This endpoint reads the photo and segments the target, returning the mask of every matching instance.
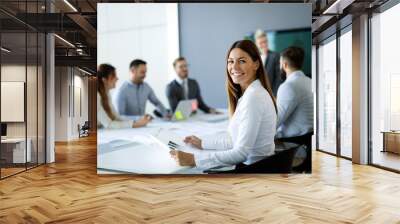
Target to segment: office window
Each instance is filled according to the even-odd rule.
[[[350,158],[352,157],[352,37],[351,26],[342,31],[343,34],[340,37],[340,145],[340,149],[341,155]]]
[[[319,46],[318,51],[318,122],[318,149],[321,150],[332,153],[336,153],[336,90],[336,37],[333,36]]]
[[[398,27],[398,21],[400,21],[400,3],[382,13],[374,15],[371,19],[371,25],[372,33],[371,66],[372,70],[371,75],[371,107],[370,115],[371,117],[372,163],[378,165],[393,169],[400,170],[400,102],[399,98],[400,94],[400,70],[398,56],[398,52],[400,52],[400,46],[399,44],[400,34],[397,29],[393,29],[393,27]]]

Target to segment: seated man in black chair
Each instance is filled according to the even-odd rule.
[[[199,109],[207,113],[216,114],[220,114],[217,110],[206,105],[202,98],[199,85],[195,79],[188,78],[189,72],[187,63],[185,57],[178,57],[173,63],[174,68],[176,73],[176,78],[168,84],[166,89],[166,93],[170,106],[171,110],[174,111],[178,105],[179,101],[184,100],[193,99],[197,99]]]
[[[277,97],[278,116],[276,137],[279,141],[286,142],[291,142],[299,144],[303,144],[307,146],[306,155],[304,155],[305,159],[300,168],[299,171],[311,172],[311,139],[313,131],[313,116],[314,106],[311,79],[305,75],[301,70],[304,58],[304,50],[298,47],[289,47],[282,52],[280,60],[282,76],[286,79],[280,86],[278,90]]]

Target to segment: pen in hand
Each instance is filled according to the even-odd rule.
[[[154,119],[154,117],[148,114],[145,115],[146,119],[150,120],[150,121]]]

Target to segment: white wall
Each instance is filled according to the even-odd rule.
[[[36,67],[30,66],[25,67],[25,65],[11,64],[6,65],[1,65],[1,81],[9,81],[26,82],[25,78],[26,74],[26,70],[29,74],[36,73]],[[7,133],[8,137],[25,137],[25,130],[26,122],[9,122],[7,126]],[[27,116],[29,123],[28,128],[31,129],[33,128],[36,129],[36,125],[35,124],[35,128],[31,123],[34,120],[36,124],[36,121],[36,114],[28,113]],[[26,103],[30,104],[36,97],[36,89],[31,89],[34,91],[26,93],[28,98]],[[10,108],[1,108],[1,110],[7,110]],[[31,133],[28,129],[28,135]],[[31,105],[36,107],[36,105]],[[36,85],[36,82],[33,84]]]
[[[72,129],[70,135],[74,138],[79,137],[78,129],[77,128],[78,124],[82,126],[86,120],[87,122],[88,120],[88,77],[84,76],[81,76],[82,72],[77,74],[75,72],[74,79],[74,84],[73,82],[74,88],[74,96],[72,96],[74,99],[74,103],[73,101],[74,107],[72,108],[74,111],[74,113],[72,113],[72,117],[71,124]],[[74,71],[77,72],[77,70]]]
[[[117,88],[126,80],[130,79],[129,70],[129,65],[132,60],[138,58],[146,61],[148,70],[146,81],[152,87],[164,106],[169,107],[167,99],[165,95],[165,87],[174,75],[172,65],[173,60],[179,56],[179,42],[178,27],[177,4],[173,3],[163,4],[142,3],[130,4],[119,4],[106,3],[102,4],[98,4],[98,21],[97,25],[98,29],[97,50],[98,48],[97,64],[109,63],[116,67],[119,80],[117,84]],[[148,103],[147,106],[147,112],[152,111],[154,107]]]
[[[68,89],[69,81],[68,71],[68,67],[56,67],[55,70],[55,141],[67,141],[68,137],[67,138],[68,128],[67,122],[68,112]]]
[[[84,122],[88,120],[88,78],[83,76],[81,72],[75,68],[67,67],[56,67],[55,94],[55,127],[56,125],[55,141],[67,141],[79,138],[78,128],[78,124],[83,125]],[[80,113],[80,107],[81,105],[82,113]]]
[[[26,111],[26,121],[24,117],[22,122],[7,122],[7,137],[11,138],[16,137],[21,138],[27,136],[31,143],[32,161],[36,163],[36,158],[39,158],[39,163],[44,163],[44,155],[45,145],[44,138],[45,130],[44,132],[45,119],[43,110],[44,110],[44,91],[43,87],[44,83],[43,81],[44,75],[40,66],[23,65],[15,63],[13,64],[3,64],[1,67],[1,82],[24,82],[26,86],[26,108],[24,98],[20,109],[23,117]],[[17,108],[7,107],[1,107],[2,112],[11,113],[17,113],[12,110],[18,110]],[[20,93],[20,94],[24,94],[23,88]],[[7,95],[2,95],[2,98],[7,97]],[[2,94],[8,94],[3,92],[2,88]]]

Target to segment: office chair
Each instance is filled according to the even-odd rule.
[[[79,138],[82,137],[87,137],[89,135],[90,125],[89,121],[85,121],[85,122],[82,126],[81,128],[79,124],[78,123]]]
[[[304,150],[306,154],[306,156],[302,163],[293,166],[293,171],[299,173],[311,173],[312,167],[311,168],[312,158],[312,149],[311,151],[312,145],[312,138],[313,132],[306,134],[302,136],[287,138],[282,138],[277,140],[280,141],[290,143],[300,144],[306,146],[300,150]]]
[[[219,171],[210,169],[203,172],[213,174],[231,174],[236,173],[234,174],[245,173],[292,173],[292,166],[294,158],[296,152],[300,147],[304,147],[303,145],[291,144],[290,143],[290,147],[284,147],[284,149],[280,148],[277,152],[277,149],[274,154],[263,159],[257,162],[250,165],[238,164],[235,169],[226,171]]]

